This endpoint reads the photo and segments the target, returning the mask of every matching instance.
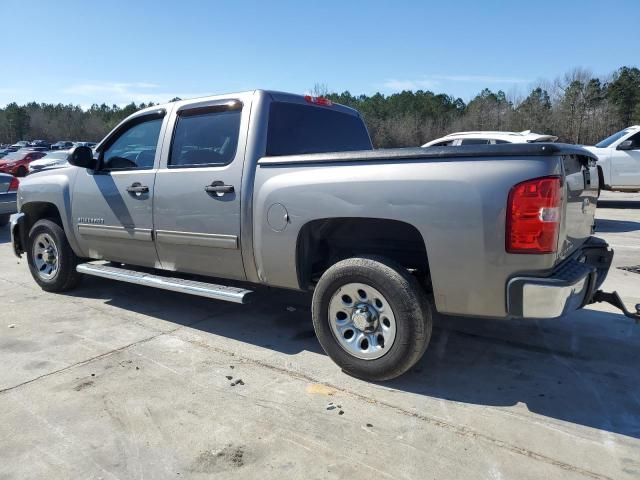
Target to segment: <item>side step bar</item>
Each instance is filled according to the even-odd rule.
[[[246,303],[252,291],[240,288],[177,278],[157,275],[140,271],[100,264],[85,263],[77,266],[76,270],[80,273],[146,286],[220,300],[238,303]]]

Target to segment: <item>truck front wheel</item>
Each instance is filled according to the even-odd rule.
[[[356,377],[372,381],[382,381],[394,378],[406,372],[422,357],[428,345],[432,329],[432,312],[430,303],[418,282],[406,269],[387,259],[376,257],[357,257],[344,260],[335,264],[324,273],[314,291],[312,306],[312,313],[315,332],[325,352],[347,373]]]
[[[69,244],[63,229],[53,221],[47,219],[43,219],[36,222],[29,232],[26,251],[29,268],[34,279],[43,290],[51,292],[60,292],[68,290],[76,286],[80,278],[80,274],[75,270],[79,261]]]

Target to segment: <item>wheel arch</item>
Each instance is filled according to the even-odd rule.
[[[419,280],[426,289],[431,289],[431,283],[426,243],[420,231],[414,226],[404,221],[372,217],[332,217],[311,220],[304,224],[298,232],[296,244],[295,261],[297,277],[300,289],[311,289],[317,280],[330,266],[343,259],[355,256],[369,255],[387,258],[411,270],[415,270]]]

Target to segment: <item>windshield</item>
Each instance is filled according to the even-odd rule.
[[[631,130],[627,129],[620,131],[606,138],[595,145],[596,147],[600,148],[604,148],[608,147],[613,143],[622,137],[631,132]]]

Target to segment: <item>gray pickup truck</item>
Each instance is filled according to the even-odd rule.
[[[123,121],[94,148],[78,147],[71,154],[69,167],[32,174],[20,184],[18,213],[12,217],[11,232],[15,254],[26,253],[33,279],[46,291],[70,290],[85,274],[235,302],[246,302],[255,284],[313,292],[312,317],[318,339],[329,356],[350,375],[372,380],[386,380],[402,374],[418,361],[426,349],[431,336],[433,312],[482,318],[554,318],[603,298],[598,289],[607,274],[613,254],[604,241],[592,236],[598,188],[595,158],[585,149],[563,144],[526,144],[374,150],[359,112],[321,98],[260,90],[182,101],[141,110]]]

